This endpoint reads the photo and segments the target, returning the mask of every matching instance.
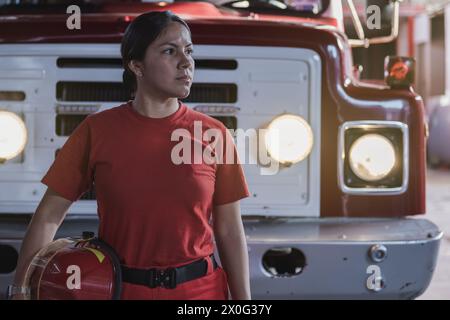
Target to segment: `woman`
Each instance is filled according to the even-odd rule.
[[[179,140],[173,138],[175,130],[184,130],[194,150],[204,150],[210,147],[207,141],[200,141],[194,137],[194,123],[200,123],[202,130],[214,129],[226,137],[230,136],[226,128],[217,120],[192,110],[177,100],[189,96],[194,71],[193,48],[189,26],[182,20],[168,11],[146,13],[136,18],[127,29],[123,38],[121,50],[125,70],[124,81],[134,92],[134,100],[120,106],[91,115],[77,127],[65,144],[42,181],[48,188],[32,220],[22,246],[15,278],[15,285],[22,285],[26,267],[36,252],[52,240],[70,205],[95,183],[100,223],[99,237],[111,245],[122,260],[123,273],[122,299],[228,299],[228,286],[233,299],[250,299],[248,257],[239,206],[239,200],[249,195],[243,172],[236,154],[234,163],[210,162],[179,163],[174,157]],[[204,272],[194,275],[174,288],[160,282],[158,287],[149,287],[136,276],[140,271],[155,267],[163,272],[170,268],[185,271],[199,263],[204,265]],[[212,259],[214,235],[223,269]],[[227,145],[217,151],[225,158],[231,146]],[[191,156],[185,148],[181,157]],[[237,150],[231,141],[232,152]],[[226,145],[229,139],[222,139]]]

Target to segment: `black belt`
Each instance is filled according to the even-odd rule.
[[[145,286],[152,288],[161,287],[173,289],[179,284],[205,276],[207,272],[208,263],[206,259],[201,259],[177,268],[159,269],[154,268],[150,269],[140,269],[130,268],[122,265],[122,281]],[[218,265],[213,255],[211,257],[214,271],[218,266]]]

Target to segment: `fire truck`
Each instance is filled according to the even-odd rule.
[[[410,58],[388,57],[386,61],[386,82],[364,82],[359,79],[353,66],[352,48],[393,41],[398,33],[399,1],[386,2],[392,10],[392,28],[389,35],[367,38],[352,1],[347,1],[358,37],[351,39],[344,33],[343,2],[328,0],[226,0],[216,1],[156,2],[114,2],[94,1],[79,3],[81,28],[69,28],[68,20],[72,13],[64,1],[38,1],[0,5],[0,293],[12,282],[21,243],[29,222],[46,188],[40,181],[52,163],[58,151],[79,123],[90,114],[117,106],[131,98],[122,83],[123,68],[119,49],[124,30],[137,15],[154,10],[170,10],[185,19],[190,26],[195,47],[196,74],[190,95],[184,101],[187,106],[222,121],[230,129],[278,129],[281,136],[278,153],[272,152],[270,143],[262,145],[280,166],[277,173],[260,163],[243,165],[251,196],[240,202],[249,253],[252,299],[412,299],[423,293],[430,283],[436,264],[442,232],[431,222],[418,216],[425,214],[426,150],[427,129],[422,99],[413,89],[414,60]],[[98,226],[95,186],[78,201],[73,203],[56,237],[76,236],[87,230],[96,230]],[[245,154],[249,159],[256,157],[248,147]]]

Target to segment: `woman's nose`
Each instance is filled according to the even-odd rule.
[[[185,69],[191,67],[192,65],[191,57],[185,54],[182,54],[182,56],[179,65],[182,69]]]

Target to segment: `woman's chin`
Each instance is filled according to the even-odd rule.
[[[177,98],[182,99],[184,99],[188,97],[190,93],[190,89],[184,89],[186,90],[181,90],[177,92]]]

